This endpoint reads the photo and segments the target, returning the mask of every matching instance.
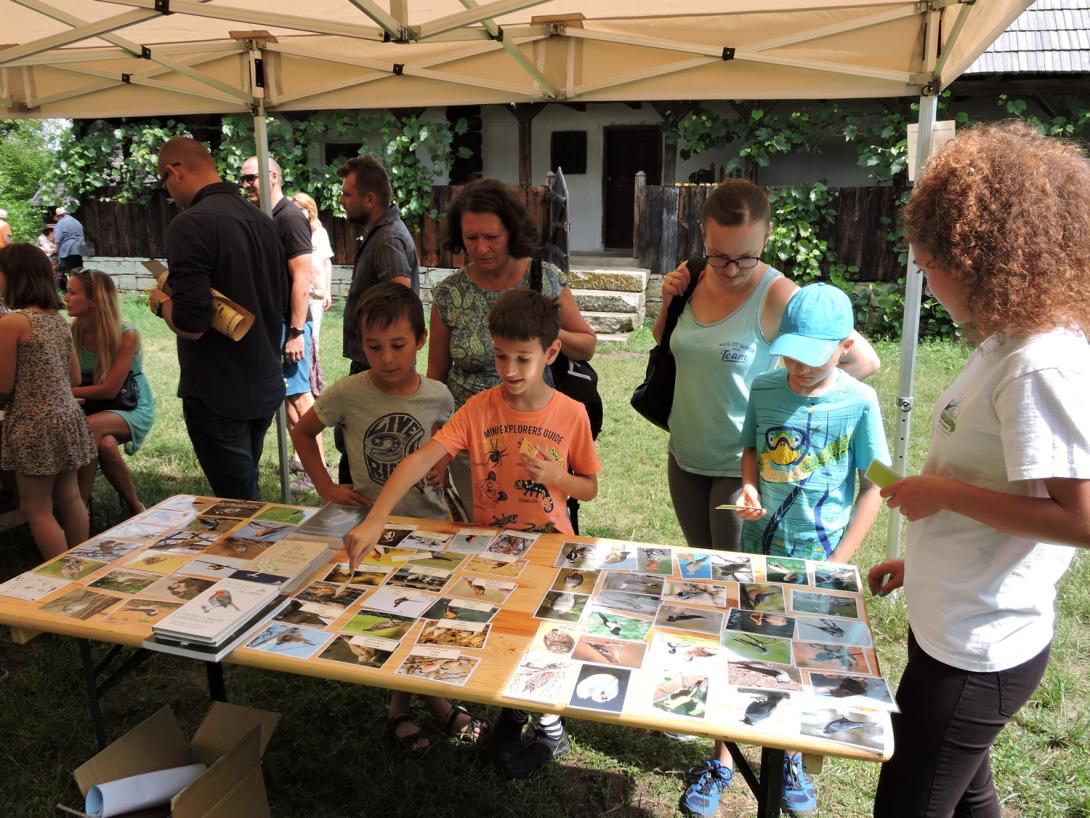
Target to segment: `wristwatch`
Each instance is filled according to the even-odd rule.
[[[295,327],[288,327],[287,332],[287,336],[292,339],[297,338],[304,335],[304,329]]]

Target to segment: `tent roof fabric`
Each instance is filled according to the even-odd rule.
[[[1090,73],[1090,0],[1038,0],[1015,20],[1005,32],[966,70],[965,74],[1032,73]]]
[[[1028,6],[1028,0],[740,0],[678,0],[666,7],[658,0],[314,0],[305,3],[271,0],[0,0],[8,46],[0,46],[0,101],[9,116],[54,117],[148,116],[252,111],[259,98],[268,110],[413,107],[541,101],[638,101],[692,99],[850,98],[915,95],[947,86]]]

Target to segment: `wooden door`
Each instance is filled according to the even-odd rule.
[[[646,173],[646,184],[658,186],[661,182],[662,134],[658,126],[616,126],[605,128],[603,167],[603,244],[608,249],[631,249],[633,245],[633,224],[635,175],[639,171]]]

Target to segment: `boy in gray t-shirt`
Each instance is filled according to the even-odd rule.
[[[371,369],[342,378],[329,387],[291,430],[293,444],[320,497],[326,502],[347,505],[371,505],[398,464],[432,438],[432,433],[450,417],[455,404],[445,384],[420,376],[415,369],[416,355],[426,341],[423,308],[418,296],[409,288],[389,281],[369,289],[357,308],[360,334]],[[448,520],[440,471],[434,470],[395,505],[394,515]],[[386,729],[409,753],[420,754],[430,746],[430,739],[413,718],[409,708],[411,694],[392,692]],[[439,697],[424,696],[429,710],[449,735],[473,742],[486,735],[488,723]],[[325,468],[316,442],[325,427],[343,423],[345,444],[353,485],[336,485]]]

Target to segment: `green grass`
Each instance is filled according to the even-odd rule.
[[[377,689],[229,666],[226,675],[231,700],[282,712],[284,718],[266,753],[264,767],[273,813],[284,818],[339,818],[343,816],[675,816],[685,770],[705,758],[708,743],[679,744],[657,733],[582,722],[571,724],[575,752],[533,782],[504,783],[471,750],[441,744],[421,761],[410,760],[382,738],[385,693]],[[1090,567],[1081,556],[1063,582],[1059,602],[1059,627],[1049,670],[1037,694],[1000,737],[992,756],[1005,815],[1056,818],[1090,817],[1090,751],[1085,740],[1090,720],[1090,632]],[[9,674],[0,681],[0,805],[5,816],[44,816],[58,801],[73,806],[80,800],[70,772],[94,752],[75,640],[43,634],[24,647],[0,640],[0,664]],[[590,535],[676,544],[683,542],[670,505],[665,476],[666,435],[636,416],[627,403],[633,387],[642,379],[650,336],[644,329],[625,345],[604,344],[595,360],[607,413],[599,447],[604,469],[598,499],[583,506],[582,527]],[[144,449],[129,461],[145,503],[178,493],[207,491],[184,429],[176,394],[177,366],[173,340],[136,300],[127,300],[123,311],[142,333],[146,369],[156,392],[158,419]],[[197,663],[157,656],[117,685],[102,701],[109,733],[115,737],[168,702],[191,731],[208,706],[204,671]],[[967,350],[951,343],[928,343],[920,349],[910,471],[918,469],[926,449],[929,408],[964,360]],[[868,816],[879,766],[831,759],[818,781],[822,816]],[[883,668],[894,683],[901,673],[906,622],[902,600],[871,600],[871,618]],[[0,579],[11,576],[39,562],[26,528],[0,535]],[[872,381],[881,397],[888,430],[897,381],[898,343],[879,343],[884,369]],[[329,381],[348,369],[340,353],[340,312],[332,312],[324,319],[323,359]],[[95,491],[95,529],[117,523],[121,507],[102,479]],[[275,436],[270,432],[260,474],[264,497],[279,497]],[[858,564],[869,567],[884,555],[887,518],[884,510],[859,555]],[[725,800],[720,815],[753,816],[755,801],[738,784]],[[317,503],[313,494],[297,501]]]

